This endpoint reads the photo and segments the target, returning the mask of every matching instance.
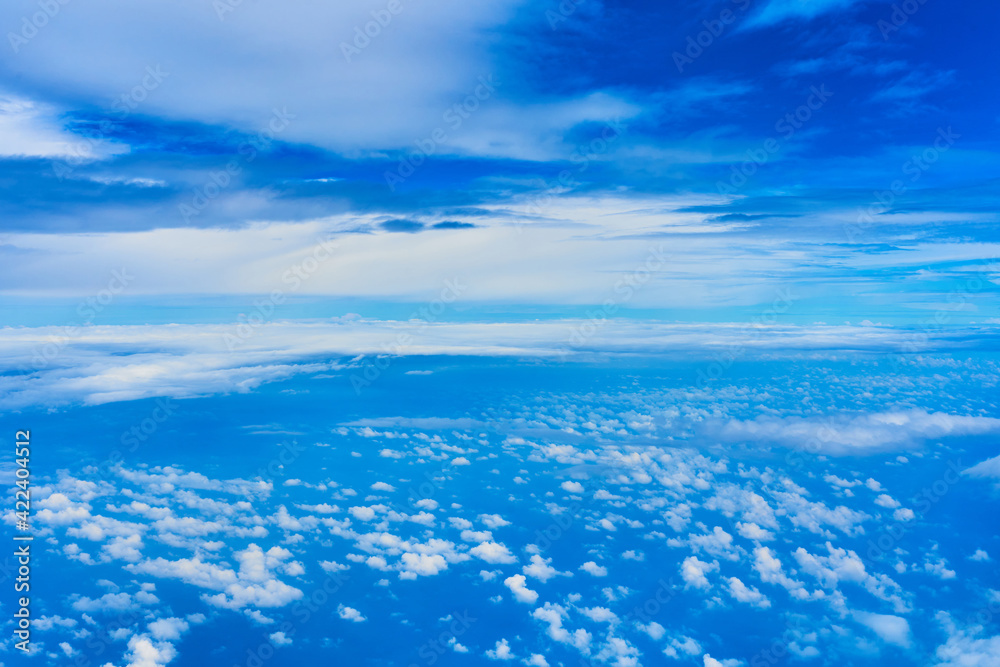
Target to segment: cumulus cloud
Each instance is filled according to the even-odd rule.
[[[274,646],[278,647],[291,645],[294,641],[281,631],[278,631],[269,635],[269,639]]]
[[[555,568],[551,566],[552,558],[543,558],[537,554],[533,554],[530,559],[530,564],[523,566],[522,570],[524,574],[543,582],[543,583],[556,576],[562,575],[567,576],[572,576],[572,573],[566,572],[560,572]]]
[[[869,628],[885,642],[905,648],[911,645],[910,627],[906,619],[898,616],[863,612],[854,612],[853,617],[856,621]]]
[[[498,514],[482,514],[477,518],[489,528],[492,529],[509,526],[510,522],[506,520]]]
[[[215,595],[205,595],[204,599],[212,605],[236,610],[248,607],[282,607],[302,597],[302,591],[279,580],[276,576],[276,572],[299,572],[302,565],[290,560],[291,553],[280,547],[273,547],[266,552],[256,544],[250,544],[247,548],[234,554],[240,566],[236,571],[203,561],[198,558],[188,559],[168,560],[161,557],[128,565],[130,571],[166,578],[175,578],[196,586],[220,592]]]
[[[342,619],[354,622],[363,622],[367,620],[358,610],[342,604],[340,604],[337,609],[338,615]]]
[[[697,557],[692,556],[684,559],[681,566],[681,575],[686,583],[686,587],[691,587],[705,589],[710,588],[710,583],[707,578],[706,574],[719,570],[719,565],[717,561],[709,562],[700,561]]]
[[[730,577],[728,581],[730,595],[739,602],[747,603],[760,608],[769,608],[771,604],[767,597],[754,587],[749,587],[736,577]]]
[[[349,514],[362,521],[372,521],[376,515],[375,509],[371,507],[355,506],[348,509]]]
[[[164,667],[176,657],[177,653],[173,646],[166,642],[154,642],[146,635],[135,635],[128,640],[128,649],[125,655],[126,667]]]
[[[188,630],[189,626],[188,622],[179,618],[172,617],[168,618],[161,618],[148,624],[148,629],[153,638],[157,640],[178,640],[184,632]]]
[[[433,576],[443,571],[448,568],[448,564],[444,556],[437,554],[414,553],[408,552],[401,555],[401,578],[414,578],[417,576]]]
[[[608,572],[606,567],[599,565],[593,561],[589,561],[581,565],[579,569],[596,577],[603,577],[607,576]]]
[[[504,638],[496,642],[495,647],[486,651],[485,654],[487,658],[494,660],[513,660],[515,657],[510,648],[508,641]]]
[[[935,660],[934,667],[991,667],[1000,664],[1000,635],[985,636],[982,626],[974,626],[962,628],[957,625],[950,615],[940,611],[935,617],[947,634],[947,641],[936,649],[934,653]]]
[[[480,559],[492,564],[508,564],[516,562],[516,558],[511,553],[504,544],[495,542],[484,542],[470,550],[470,553]]]
[[[525,576],[519,574],[509,577],[504,580],[504,584],[511,590],[517,600],[522,603],[533,604],[538,600],[538,593],[527,588]]]

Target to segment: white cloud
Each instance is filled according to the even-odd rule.
[[[888,509],[894,509],[900,507],[900,503],[887,494],[882,493],[878,496],[875,501],[875,504]]]
[[[510,577],[504,580],[504,584],[511,590],[517,600],[522,603],[533,604],[538,600],[538,593],[526,587],[526,579],[524,575],[517,574]]]
[[[510,552],[504,544],[495,542],[484,542],[470,550],[471,554],[491,564],[508,564],[516,562],[516,558]]]
[[[71,160],[72,164],[127,152],[127,147],[101,138],[87,139],[64,130],[57,109],[24,98],[7,96],[0,90],[0,156],[63,158]]]
[[[149,637],[142,635],[135,635],[128,640],[128,650],[125,656],[127,663],[126,667],[162,667],[170,662],[176,657],[177,653],[171,644],[164,642],[152,642]]]
[[[148,629],[153,638],[157,640],[176,640],[180,639],[181,635],[188,630],[189,626],[188,622],[179,618],[172,617],[168,618],[161,618],[148,624]]]
[[[754,587],[748,587],[739,579],[735,577],[730,577],[728,581],[730,595],[735,599],[741,602],[750,604],[760,608],[769,608],[771,604],[767,597]]]
[[[754,568],[758,573],[762,581],[778,585],[786,589],[793,597],[801,599],[809,596],[802,583],[792,579],[784,573],[782,564],[768,547],[759,547],[754,550]]]
[[[274,646],[287,646],[292,644],[293,640],[287,636],[284,632],[278,631],[269,635],[269,639]]]
[[[963,474],[978,478],[990,478],[1000,480],[1000,456],[997,456],[981,462],[963,471]]]
[[[565,481],[559,486],[564,490],[570,493],[578,494],[582,494],[584,492],[584,488],[582,484],[578,482],[574,481]]]
[[[757,541],[770,541],[776,539],[773,533],[762,528],[754,523],[745,523],[739,522],[736,527],[740,535],[745,538]]]
[[[606,567],[598,565],[595,561],[589,561],[581,565],[579,569],[596,577],[603,577],[607,576],[608,572]]]
[[[511,660],[515,658],[506,639],[502,639],[496,642],[496,645],[494,649],[487,650],[485,654],[487,658],[494,660]]]
[[[605,607],[592,607],[588,608],[583,608],[578,611],[592,621],[600,623],[616,623],[619,621],[619,617],[609,609]]]
[[[279,547],[273,547],[266,552],[255,544],[250,544],[247,548],[234,554],[239,564],[238,572],[196,558],[190,559],[184,558],[172,561],[161,557],[126,566],[129,571],[167,578],[176,578],[199,587],[220,591],[217,595],[207,595],[203,598],[212,605],[232,609],[242,609],[246,607],[279,607],[284,606],[302,597],[301,591],[278,580],[274,572],[289,570],[293,572],[301,569],[301,565],[289,560],[291,553]]]
[[[662,625],[655,621],[651,621],[645,625],[637,623],[637,628],[649,635],[654,641],[658,641],[665,635],[666,631]]]
[[[797,448],[804,447],[807,442],[825,453],[838,455],[900,447],[914,442],[945,437],[994,433],[1000,431],[1000,419],[988,417],[955,415],[939,412],[931,413],[921,410],[912,410],[851,415],[847,414],[820,418],[762,416],[750,421],[731,420],[719,429],[717,436],[731,441],[769,441]],[[1000,469],[999,456],[997,465]]]
[[[946,612],[940,612],[935,616],[948,635],[946,643],[938,647],[934,653],[935,660],[934,667],[994,667],[1000,663],[1000,635],[983,636],[983,627],[977,626],[960,629]]]
[[[905,648],[909,647],[911,643],[910,628],[906,619],[898,616],[861,612],[854,612],[853,616],[855,620],[873,631],[885,642]]]
[[[260,385],[302,374],[336,370],[339,365],[313,361],[316,357],[380,353],[405,333],[413,341],[399,353],[552,356],[565,349],[565,340],[586,320],[550,320],[515,323],[440,322],[429,325],[348,318],[322,322],[271,322],[255,329],[252,336],[230,350],[225,336],[233,336],[232,325],[151,325],[82,327],[60,350],[59,363],[22,378],[0,376],[0,409],[17,409],[31,405],[59,405],[69,402],[96,404],[155,397],[188,397],[215,393],[248,392]],[[785,351],[856,344],[851,327],[783,327],[772,336],[748,336],[735,326],[652,323],[615,319],[600,327],[588,341],[588,350],[654,352],[666,346],[677,351],[704,351],[730,345],[767,351],[779,339]],[[913,412],[843,418],[824,446],[832,451],[851,451],[907,443],[910,439],[997,431],[1000,420]],[[766,418],[749,421],[732,420],[711,427],[721,439],[777,440],[790,446],[801,445],[826,425],[801,418]],[[34,357],[38,341],[63,334],[61,327],[9,328],[0,329],[0,361]],[[171,241],[186,253],[192,247],[227,247],[228,241]],[[893,349],[892,344],[902,344],[896,332],[886,332],[872,343],[872,349]],[[61,268],[54,265],[31,274],[59,276]],[[171,483],[166,474],[150,476],[149,482]],[[165,243],[159,239],[149,242],[158,254]],[[50,257],[47,248],[23,256]],[[385,448],[381,454],[398,458],[403,453]],[[170,260],[163,270],[170,273],[180,260]],[[196,291],[195,285],[176,288],[178,293]],[[274,234],[265,233],[260,243],[271,243]],[[212,282],[202,276],[198,283],[226,284],[227,280]],[[83,283],[68,277],[59,285]],[[260,285],[264,294],[272,288],[269,283]],[[429,282],[439,292],[441,288],[436,279]],[[766,522],[747,518],[768,529]],[[73,255],[87,256],[87,249]]]
[[[437,554],[414,553],[408,552],[401,555],[401,578],[414,578],[417,576],[432,576],[440,573],[448,568],[448,564],[444,556]]]
[[[718,562],[714,561],[710,563],[702,561],[692,555],[691,557],[685,558],[681,566],[681,575],[686,583],[686,587],[693,587],[702,589],[706,589],[710,587],[710,583],[705,574],[718,570],[719,566]]]
[[[482,514],[477,518],[486,525],[489,529],[494,529],[510,525],[510,522],[504,519],[498,514],[489,514],[491,515]]]
[[[342,604],[339,604],[337,610],[338,614],[341,619],[348,620],[354,622],[363,622],[367,620],[358,610]]]
[[[143,592],[133,595],[123,592],[118,593],[109,593],[95,599],[84,597],[78,597],[70,604],[74,610],[82,612],[117,613],[137,608],[141,604],[150,604],[158,601],[156,596]]]
[[[349,513],[356,518],[363,521],[371,521],[375,518],[376,514],[375,510],[372,507],[356,506],[348,509]]]
[[[552,558],[543,558],[537,554],[533,554],[530,559],[530,564],[523,566],[522,570],[524,574],[544,582],[556,576],[562,575],[567,576],[573,576],[568,572],[560,572],[555,568],[551,566]]]

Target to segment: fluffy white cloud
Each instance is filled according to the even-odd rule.
[[[126,667],[162,667],[170,662],[176,657],[177,653],[173,646],[166,642],[155,642],[145,635],[135,635],[129,639],[127,646],[128,650],[125,656],[127,663]]]
[[[525,576],[519,574],[509,577],[504,580],[504,584],[511,590],[517,600],[522,603],[533,604],[538,600],[538,593],[527,588]]]
[[[875,501],[875,504],[888,509],[894,509],[900,507],[900,503],[887,494],[882,493],[878,496]]]
[[[233,609],[242,609],[246,607],[281,607],[301,598],[303,594],[300,590],[286,584],[276,578],[275,571],[299,572],[302,565],[289,560],[291,553],[279,547],[273,547],[266,552],[254,543],[246,548],[233,554],[239,563],[238,572],[196,558],[188,559],[184,558],[172,561],[161,558],[147,560],[126,566],[131,571],[159,577],[179,579],[191,585],[221,592],[215,595],[205,596],[205,600],[213,605]]]
[[[401,555],[401,578],[414,578],[417,576],[432,576],[440,573],[448,568],[448,564],[444,556],[437,554],[414,553],[408,552]]]
[[[935,616],[948,635],[947,642],[935,649],[934,656],[936,660],[933,667],[993,667],[1000,664],[1000,635],[983,636],[983,627],[977,626],[961,629],[946,612],[940,612]]]
[[[728,659],[718,660],[712,657],[708,654],[703,655],[703,663],[704,667],[741,667],[742,661],[735,659]]]
[[[566,572],[560,572],[555,568],[551,566],[552,558],[542,558],[538,553],[531,556],[529,565],[523,566],[522,570],[525,574],[541,581],[545,582],[554,577],[559,575],[572,576],[572,573]]]
[[[589,561],[581,565],[579,569],[596,577],[603,577],[607,576],[608,572],[606,567],[599,565],[593,561]]]
[[[771,605],[770,600],[754,587],[749,587],[736,577],[730,577],[728,581],[730,595],[735,599],[741,602],[750,604],[760,608],[769,608]]]
[[[348,620],[354,622],[363,622],[367,619],[356,609],[340,604],[337,609],[338,614],[341,619]]]
[[[856,621],[869,628],[884,641],[907,649],[911,644],[910,628],[906,619],[898,616],[863,612],[854,612],[853,617]]]
[[[741,522],[737,524],[737,529],[740,535],[747,539],[758,541],[770,541],[775,539],[774,533],[766,530],[754,523],[743,523]]]
[[[508,564],[516,562],[516,558],[511,553],[504,544],[495,542],[484,542],[470,550],[470,553],[480,559],[492,564]]]
[[[510,522],[504,519],[498,514],[482,514],[477,518],[486,525],[489,529],[494,529],[510,525]]]
[[[153,638],[157,640],[178,640],[184,632],[188,630],[189,626],[188,622],[182,619],[174,617],[162,618],[148,624],[148,629]]]
[[[269,635],[269,639],[274,646],[287,646],[292,644],[293,640],[287,636],[284,632],[278,631]]]
[[[372,507],[357,506],[348,508],[349,514],[362,521],[371,521],[375,518],[376,514],[375,510]]]
[[[487,650],[485,653],[486,657],[493,660],[513,660],[515,657],[510,648],[508,641],[505,638],[498,641],[493,649]]]
[[[686,583],[686,587],[691,587],[705,589],[710,588],[710,583],[707,578],[706,574],[718,570],[719,566],[718,562],[714,561],[710,563],[699,560],[697,557],[692,556],[684,559],[681,566],[681,575]]]

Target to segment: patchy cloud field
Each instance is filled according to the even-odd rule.
[[[36,598],[36,661],[57,664],[197,664],[203,654],[222,664],[300,664],[332,656],[356,664],[485,664],[506,660],[535,664],[825,664],[991,664],[997,652],[995,559],[1000,550],[993,514],[1000,484],[995,445],[1000,429],[995,402],[974,383],[995,388],[1000,373],[995,357],[930,355],[894,369],[891,357],[841,353],[836,358],[746,359],[723,376],[696,387],[701,363],[650,358],[593,362],[447,356],[397,357],[373,386],[358,394],[349,380],[359,361],[312,363],[252,389],[155,391],[161,395],[20,414],[17,419],[46,423],[36,448],[35,534],[46,554],[35,576],[46,582]]]

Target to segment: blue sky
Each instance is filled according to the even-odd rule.
[[[993,44],[1000,8],[993,2],[802,0],[455,2],[76,2],[12,0],[0,8],[0,422],[33,432],[34,648],[28,657],[0,638],[0,666],[155,667],[210,664],[255,667],[304,664],[754,667],[789,665],[1000,665],[998,382],[1000,81]],[[0,561],[4,619],[11,605],[8,561]]]

